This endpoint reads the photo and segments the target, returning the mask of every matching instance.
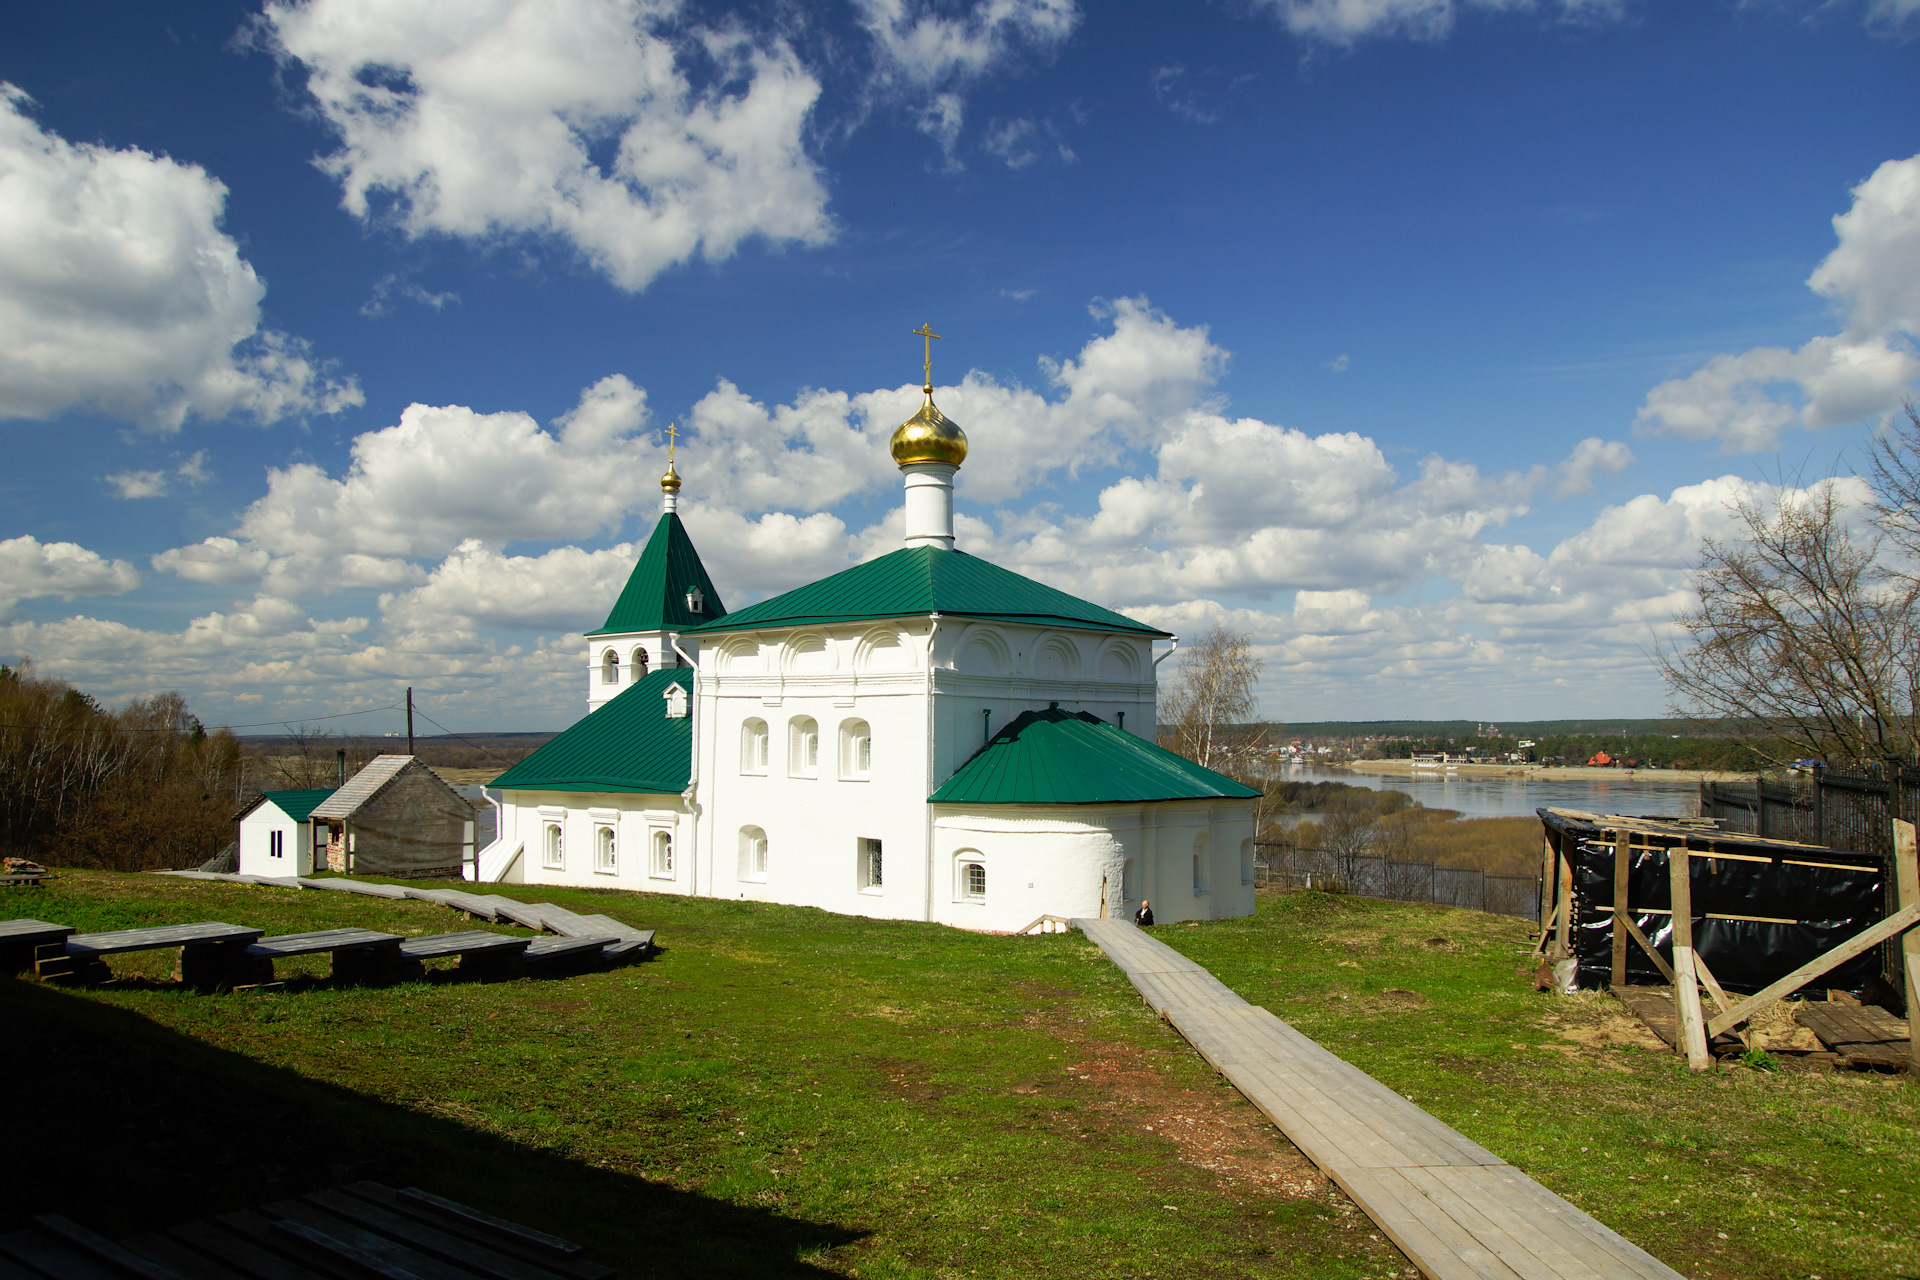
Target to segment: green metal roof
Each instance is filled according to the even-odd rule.
[[[998,804],[1065,805],[1217,798],[1258,798],[1260,792],[1087,714],[1050,709],[1023,713],[992,738],[929,798],[931,803],[967,805]]]
[[[269,791],[262,793],[262,798],[273,803],[295,821],[305,821],[313,809],[334,793],[334,788]]]
[[[646,675],[490,783],[495,789],[588,792],[629,792],[675,795],[685,790],[690,780],[692,717],[668,718],[665,714],[665,692],[672,683],[691,691],[693,668],[659,668]]]
[[[678,515],[665,511],[659,518],[640,557],[603,627],[588,635],[660,630],[682,631],[727,615],[726,611]],[[704,598],[702,612],[696,614],[687,608],[686,597],[689,588],[699,588]]]
[[[1014,622],[1075,626],[1159,637],[1168,634],[966,553],[923,545],[905,548],[727,615],[724,619],[687,629],[692,632],[718,632],[939,614]]]

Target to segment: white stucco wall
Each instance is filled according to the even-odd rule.
[[[238,831],[238,872],[249,875],[300,876],[313,874],[314,864],[310,824],[298,822],[268,799],[259,804],[240,820]],[[281,834],[283,854],[277,858],[271,856],[271,834],[276,831]]]
[[[675,641],[693,659],[698,660],[699,642],[696,637],[683,637],[672,631],[644,631],[597,636],[590,639],[587,652],[588,678],[588,712],[594,711],[623,692],[638,678],[636,672],[641,670],[638,658],[643,651],[646,656],[646,672],[683,665],[674,648]],[[614,681],[607,681],[608,668],[606,660],[609,653],[619,657]]]
[[[688,815],[680,795],[527,791],[501,792],[501,832],[511,843],[522,845],[522,853],[505,871],[505,882],[583,887],[604,887],[685,894],[695,892]],[[653,845],[656,832],[667,832],[673,839],[673,872],[665,876],[654,873]],[[614,871],[598,869],[598,829],[604,827],[614,831]],[[562,832],[561,867],[546,865],[546,827],[556,824]]]
[[[1018,930],[1042,915],[1098,917],[1103,909],[1108,917],[1131,917],[1143,896],[1152,900],[1157,922],[1229,918],[1254,912],[1254,890],[1241,856],[1254,837],[1251,801],[1175,801],[1141,805],[936,807],[934,821],[935,865],[942,884],[933,919],[961,927],[988,930]],[[986,894],[970,898],[962,869],[973,861],[986,868]],[[1195,891],[1193,865],[1196,849],[1203,849],[1203,891]]]

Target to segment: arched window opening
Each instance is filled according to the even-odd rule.
[[[813,777],[817,775],[819,751],[819,732],[817,723],[812,717],[798,717],[790,722],[789,774],[799,777]]]
[[[1209,890],[1208,867],[1208,837],[1204,832],[1195,837],[1193,858],[1193,892],[1196,896],[1207,894]]]
[[[543,866],[547,869],[556,870],[564,870],[564,844],[562,827],[557,823],[548,823],[545,827],[544,852]]]
[[[617,874],[617,859],[616,836],[614,827],[607,825],[596,826],[596,838],[595,871],[602,874]]]
[[[742,723],[740,772],[744,774],[766,774],[768,765],[769,743],[768,726],[763,719],[751,718]]]
[[[862,891],[879,892],[883,885],[883,859],[882,840],[874,838],[862,838],[858,843],[858,885]]]
[[[967,862],[962,864],[962,882],[961,886],[963,897],[972,901],[983,901],[986,895],[986,868],[982,862]]]
[[[747,882],[763,882],[767,879],[768,859],[768,841],[765,831],[755,825],[741,828],[739,839],[739,854],[738,879]]]
[[[672,834],[664,830],[654,832],[652,843],[652,863],[650,875],[657,878],[672,878],[674,874],[674,855]]]
[[[870,777],[872,755],[870,726],[865,720],[849,720],[842,723],[840,730],[840,773],[843,778],[851,780],[865,780]]]
[[[602,669],[603,683],[610,686],[619,684],[620,675],[620,660],[618,654],[612,650],[607,650],[603,658]]]
[[[636,647],[632,653],[631,662],[633,673],[633,678],[637,680],[648,673],[650,666],[649,655],[644,647]]]
[[[1123,863],[1121,882],[1122,898],[1126,901],[1136,901],[1140,896],[1136,863],[1134,859],[1128,858]]]

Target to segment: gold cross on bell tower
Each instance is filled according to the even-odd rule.
[[[669,426],[666,430],[666,433],[669,438],[669,462],[671,466],[674,459],[675,448],[678,433],[674,423],[670,422]]]
[[[923,327],[911,331],[925,340],[925,357],[923,368],[927,388],[931,390],[931,341],[943,337],[931,331],[930,322],[923,322]]]

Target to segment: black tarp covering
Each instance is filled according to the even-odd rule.
[[[1690,857],[1690,888],[1695,948],[1724,990],[1754,993],[1884,918],[1885,863],[1878,854],[1808,847],[1790,848],[1731,839],[1723,832],[1712,838],[1717,851],[1741,856],[1716,857],[1695,844]],[[1575,903],[1573,943],[1580,987],[1600,988],[1611,982],[1613,853],[1596,826],[1542,810],[1542,821],[1559,832],[1573,868]],[[1633,848],[1627,897],[1635,924],[1671,964],[1671,893],[1666,850]],[[1881,970],[1877,950],[1871,949],[1815,980],[1808,990],[1835,988],[1856,993]],[[1626,954],[1627,983],[1657,985],[1666,982],[1650,959],[1630,939]],[[1769,917],[1794,923],[1714,919],[1716,915]]]

